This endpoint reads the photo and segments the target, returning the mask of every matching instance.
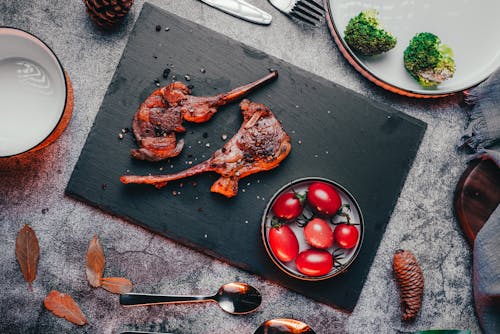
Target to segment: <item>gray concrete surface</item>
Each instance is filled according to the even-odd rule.
[[[471,328],[475,334],[479,332],[471,295],[471,253],[458,228],[452,209],[452,194],[458,178],[465,167],[466,158],[456,152],[455,144],[465,123],[465,116],[457,98],[428,101],[408,99],[385,92],[366,81],[344,60],[331,39],[326,27],[311,29],[295,23],[276,11],[264,0],[249,0],[275,15],[271,27],[259,27],[231,17],[193,0],[157,0],[152,3],[266,52],[423,120],[430,125],[390,222],[356,309],[350,316],[196,252],[64,196],[64,189],[84,143],[143,1],[137,1],[121,29],[111,34],[98,32],[89,21],[81,0],[0,0],[0,24],[22,28],[39,36],[55,50],[72,79],[76,96],[74,115],[68,128],[57,142],[41,152],[0,161],[0,320],[0,333],[116,333],[122,329],[144,329],[182,333],[252,333],[263,320],[279,317],[291,317],[307,322],[319,333],[390,333],[432,328]],[[202,293],[216,291],[220,284],[236,280],[250,283],[258,287],[264,296],[263,306],[257,312],[246,316],[229,316],[213,304],[124,309],[118,305],[117,297],[101,289],[92,289],[85,281],[84,265],[86,248],[93,234],[99,235],[105,248],[108,275],[125,275],[133,281],[137,291],[172,293]],[[401,323],[398,296],[391,269],[392,251],[400,247],[412,250],[420,261],[425,277],[425,295],[420,317],[412,324]],[[32,224],[41,242],[41,256],[33,293],[28,290],[15,259],[14,248],[16,233],[24,223]],[[90,325],[79,328],[49,313],[42,305],[43,298],[53,288],[72,294],[89,319]]]

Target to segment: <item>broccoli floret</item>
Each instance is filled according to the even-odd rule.
[[[436,35],[426,32],[415,34],[404,52],[404,65],[408,72],[425,88],[431,88],[435,87],[447,79],[451,78],[455,71],[455,66],[452,49],[448,46],[441,43],[440,39]]]
[[[350,20],[345,29],[344,34],[344,39],[352,50],[366,56],[371,56],[380,54],[388,51],[395,47],[397,40],[392,34],[386,31],[381,27],[378,16],[378,12],[375,10],[366,10],[361,12]]]

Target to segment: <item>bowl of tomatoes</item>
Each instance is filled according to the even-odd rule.
[[[364,223],[362,213],[356,200],[343,186],[331,180],[318,177],[308,177],[295,180],[284,186],[275,193],[268,203],[263,215],[261,232],[264,245],[269,256],[279,269],[291,276],[302,280],[315,281],[331,278],[340,274],[350,266],[358,255],[362,244],[364,232]]]

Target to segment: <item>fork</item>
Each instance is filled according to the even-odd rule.
[[[292,16],[310,24],[316,26],[321,20],[324,15],[324,8],[314,0],[269,0],[270,3],[279,10],[288,15]]]

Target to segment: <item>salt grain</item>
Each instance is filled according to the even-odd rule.
[[[210,143],[206,143],[205,145],[206,147],[210,147]]]

